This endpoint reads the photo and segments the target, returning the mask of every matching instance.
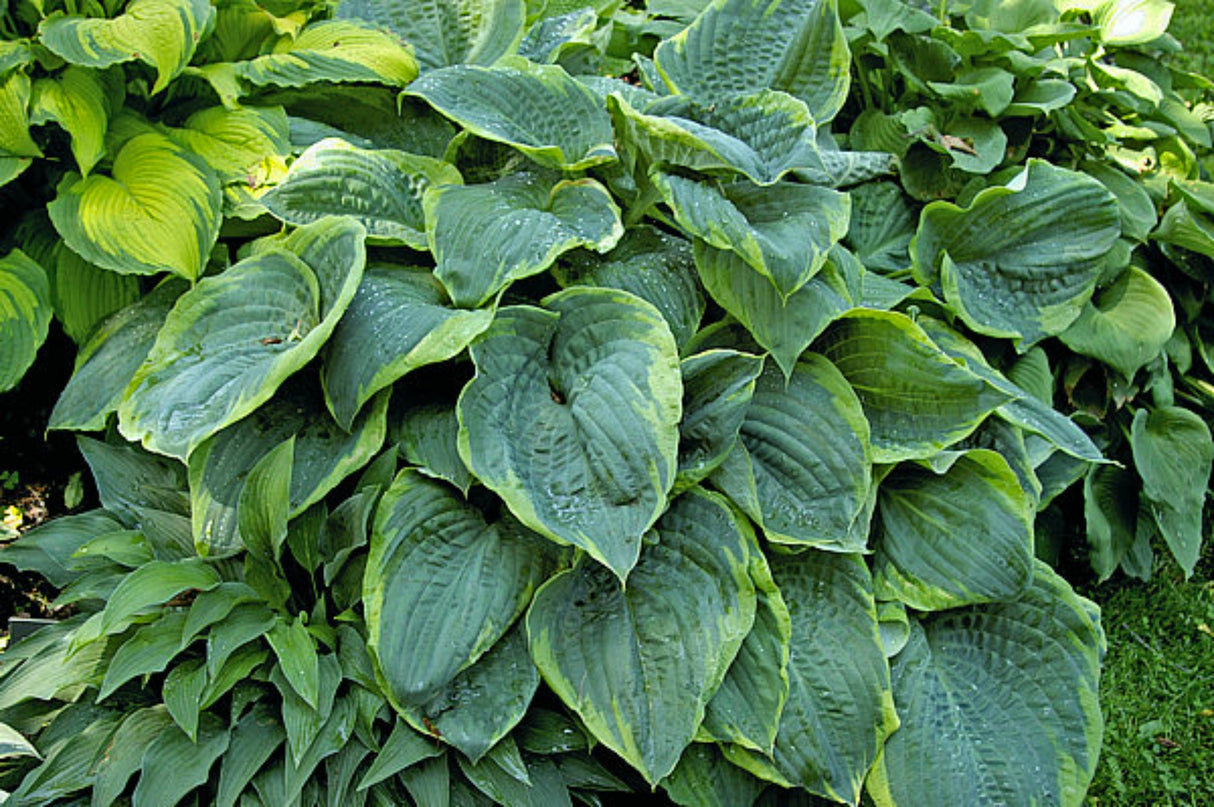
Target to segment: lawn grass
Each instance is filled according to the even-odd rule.
[[[1102,755],[1088,798],[1089,805],[1214,805],[1214,540],[1207,538],[1203,562],[1192,579],[1184,581],[1174,563],[1162,568],[1149,583],[1111,581],[1100,586],[1085,587],[1085,594],[1100,603],[1109,646],[1101,683],[1101,701],[1106,723]]]
[[[1184,51],[1175,57],[1175,63],[1187,69],[1209,77],[1214,76],[1214,0],[1178,0],[1168,32],[1183,44]]]

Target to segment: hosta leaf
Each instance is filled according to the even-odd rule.
[[[1095,767],[1103,726],[1096,692],[1105,641],[1094,605],[1074,594],[1069,585],[1038,561],[1032,586],[1019,600],[946,612],[912,625],[909,643],[892,661],[891,678],[903,725],[889,738],[867,782],[869,793],[880,807],[897,804],[1080,804]]]
[[[539,590],[526,619],[532,655],[547,683],[579,716],[602,743],[621,755],[652,784],[671,773],[702,719],[706,703],[718,687],[755,617],[755,593],[747,571],[751,539],[742,534],[746,527],[717,495],[693,490],[679,497],[659,522],[625,588],[609,571],[588,561],[556,576]]]
[[[987,415],[1012,397],[956,362],[933,343],[923,329],[902,313],[856,310],[839,319],[815,346],[839,369],[858,395],[871,428],[873,460],[884,463],[929,457],[971,433]]]
[[[610,119],[597,95],[574,79],[559,66],[536,65],[524,59],[511,59],[492,68],[467,65],[445,67],[427,73],[409,86],[408,93],[424,99],[445,115],[480,137],[514,146],[541,165],[558,170],[580,170],[616,159]]]
[[[847,231],[850,208],[849,196],[830,189],[791,183],[780,183],[764,189],[745,182],[730,184],[719,191],[709,185],[674,175],[656,173],[652,178],[675,214],[676,222],[690,234],[716,248],[730,250],[742,257],[751,268],[768,278],[785,301],[815,275],[826,263],[831,249]]]
[[[81,721],[78,729],[62,738],[55,748],[48,752],[43,762],[25,775],[17,789],[5,798],[17,804],[48,804],[69,799],[73,794],[90,786],[93,782],[93,762],[103,753],[122,716],[112,711],[96,711],[88,722]],[[70,706],[67,714],[72,715]]]
[[[79,451],[89,466],[103,507],[110,513],[125,521],[128,525],[138,526],[146,510],[157,510],[180,516],[188,512],[188,501],[183,492],[183,469],[180,463],[164,457],[151,454],[134,445],[104,442],[79,435],[76,440]]]
[[[1171,406],[1149,411],[1142,409],[1135,414],[1131,431],[1131,443],[1135,466],[1143,482],[1142,494],[1170,550],[1187,576],[1191,575],[1200,556],[1202,540],[1202,511],[1214,459],[1214,446],[1208,424],[1197,414],[1179,407]]]
[[[199,70],[210,81],[226,105],[247,94],[246,83],[255,86],[300,87],[322,82],[382,84],[395,87],[404,86],[418,76],[417,63],[410,49],[394,35],[351,20],[325,20],[309,24],[293,39],[284,37],[280,50],[245,61],[207,65]]]
[[[1139,511],[1139,484],[1133,471],[1115,466],[1098,466],[1089,470],[1084,480],[1084,509],[1090,564],[1102,582],[1111,576],[1134,545]]]
[[[643,534],[661,514],[675,478],[682,388],[674,339],[657,309],[624,291],[573,287],[547,298],[544,309],[517,306],[500,310],[491,327],[470,348],[478,373],[459,397],[460,454],[474,475],[502,497],[521,522],[558,542],[575,544],[624,579],[637,560]]]
[[[78,648],[98,638],[124,630],[142,610],[155,606],[159,606],[187,590],[206,591],[220,584],[220,577],[214,569],[196,558],[178,562],[153,561],[126,575],[115,589],[102,611],[93,615],[75,634],[73,641]]]
[[[304,623],[298,618],[289,622],[280,617],[264,636],[273,649],[279,662],[278,667],[294,692],[313,709],[319,709],[320,670],[315,642]]]
[[[984,602],[1013,600],[1026,590],[1033,576],[1033,504],[1006,461],[993,451],[975,450],[964,453],[942,472],[908,463],[898,467],[880,483],[876,518],[881,527],[873,568],[877,596],[884,600],[896,599],[917,610],[930,611]]]
[[[423,404],[409,407],[399,414],[392,412],[391,439],[396,442],[399,454],[407,463],[417,466],[421,473],[444,480],[458,488],[466,495],[472,483],[472,477],[458,452],[459,421],[453,405]]]
[[[1130,378],[1142,367],[1161,353],[1171,337],[1176,323],[1172,302],[1166,288],[1147,273],[1135,266],[1130,266],[1113,285],[1098,294],[1095,300],[1085,305],[1078,319],[1059,335],[1060,340],[1073,351],[1098,359]]]
[[[417,729],[432,734],[459,750],[475,764],[517,725],[527,710],[540,682],[539,673],[531,660],[521,621],[517,624],[473,664],[458,674],[427,702],[406,708],[406,714]]]
[[[211,4],[205,0],[133,0],[122,14],[110,20],[75,16],[52,16],[43,21],[39,29],[41,43],[70,63],[89,68],[102,68],[138,58],[157,69],[157,79],[152,89],[153,95],[163,90],[190,62],[200,38],[211,27],[215,12]]]
[[[623,232],[618,209],[605,188],[591,179],[569,180],[554,183],[536,174],[518,173],[484,185],[431,188],[424,199],[429,244],[437,263],[436,273],[458,307],[478,307],[511,282],[546,270],[560,254],[580,246],[604,253],[616,244]]]
[[[124,525],[103,508],[72,515],[66,515],[35,527],[4,548],[4,562],[24,571],[36,571],[57,588],[64,588],[81,574],[70,559],[78,550],[96,537],[122,530]]]
[[[378,392],[417,368],[446,361],[461,353],[472,339],[489,327],[494,313],[489,309],[468,311],[453,308],[442,285],[429,269],[381,264],[368,269],[348,309],[327,345],[322,379],[328,404],[338,422],[347,428],[365,402]]]
[[[113,804],[125,789],[131,775],[139,770],[143,755],[149,746],[164,732],[174,730],[171,717],[161,705],[135,710],[124,720],[106,747],[105,752],[97,761],[97,773],[93,788],[91,804],[95,807],[103,807]]]
[[[677,766],[661,784],[674,803],[688,807],[751,807],[766,784],[739,767],[728,762],[719,749],[710,744],[694,743],[686,749]]]
[[[538,21],[528,29],[526,35],[519,44],[518,53],[531,61],[542,64],[556,64],[567,54],[571,55],[584,47],[594,47],[596,28],[598,24],[598,14],[593,6],[588,5],[562,14],[547,17]]]
[[[759,345],[770,352],[778,365],[787,374],[791,374],[798,358],[815,338],[834,320],[853,306],[847,283],[831,262],[793,294],[784,298],[767,277],[754,270],[735,252],[717,249],[701,241],[695,243],[695,258],[702,282],[712,298],[746,327]]]
[[[350,215],[366,227],[368,240],[373,243],[402,244],[419,251],[427,248],[422,198],[426,189],[432,185],[457,185],[463,181],[454,166],[435,159],[392,150],[369,150],[357,148],[340,139],[327,138],[309,147],[291,166],[286,177],[260,200],[275,217],[295,225],[309,224],[328,215]]]
[[[64,246],[60,246],[55,252],[55,262],[52,277],[52,299],[56,315],[68,336],[78,343],[83,343],[100,321],[124,307],[141,299],[138,276],[120,274],[102,269],[89,263]]]
[[[759,185],[770,185],[789,172],[798,169],[825,170],[817,147],[815,122],[804,102],[783,92],[763,90],[756,92],[699,100],[683,95],[670,96],[648,104],[643,111],[637,111],[621,93],[614,93],[606,99],[620,139],[653,163],[663,163],[715,174],[734,175],[740,173]]]
[[[253,411],[271,397],[280,384],[314,357],[330,334],[351,300],[361,278],[365,258],[362,226],[349,219],[326,219],[303,228],[267,250],[245,259],[220,275],[204,279],[177,301],[145,362],[135,376],[119,412],[120,429],[131,439],[141,439],[149,449],[183,458],[209,436]]]
[[[946,202],[934,202],[925,208],[911,249],[916,279],[923,284],[940,281],[947,301],[970,328],[982,334],[1014,338],[1022,348],[1062,331],[1078,317],[1102,271],[1101,259],[1113,247],[1120,233],[1120,218],[1115,197],[1103,185],[1088,176],[1033,159],[1009,186],[991,187],[979,193],[965,210]]]
[[[493,646],[525,608],[533,593],[551,570],[552,559],[547,544],[510,517],[492,521],[446,485],[408,469],[399,474],[377,508],[363,590],[369,635],[368,643],[390,697],[399,705],[423,706]]]
[[[432,741],[414,730],[401,718],[397,718],[391,734],[385,742],[366,772],[358,786],[358,790],[364,790],[423,760],[437,756],[441,753],[441,747],[437,747]]]
[[[562,286],[581,285],[620,289],[632,293],[652,304],[664,315],[679,347],[685,345],[698,328],[705,309],[705,302],[697,281],[691,243],[645,224],[628,228],[612,250],[601,257],[585,249],[568,253],[555,267],[554,272]]]
[[[708,703],[701,733],[719,742],[735,743],[766,754],[771,753],[789,690],[788,665],[790,650],[791,627],[788,608],[772,577],[767,561],[755,546],[751,556],[750,576],[756,590],[757,604],[754,625],[743,642],[720,687]]]
[[[28,109],[31,97],[31,83],[29,77],[21,70],[12,70],[0,76],[0,125],[0,155],[6,158],[30,158],[43,156],[38,146],[32,139],[29,132],[30,119]],[[7,173],[0,175],[6,182],[25,168],[19,168],[10,177]]]
[[[182,648],[182,631],[186,616],[184,612],[172,612],[138,629],[133,636],[124,641],[107,664],[105,676],[98,693],[98,701],[106,698],[124,683],[138,676],[161,672]]]
[[[219,807],[234,807],[242,790],[246,788],[253,777],[283,742],[286,736],[280,721],[265,702],[259,702],[232,727],[228,748],[223,755],[215,804]]]
[[[229,731],[219,718],[207,712],[201,718],[197,739],[192,739],[175,727],[169,727],[149,746],[143,757],[140,778],[132,796],[132,805],[175,804],[196,787],[206,782],[211,767],[227,749],[230,739]]]
[[[275,397],[248,416],[204,441],[189,457],[189,479],[193,528],[196,546],[201,554],[225,554],[243,545],[238,522],[237,506],[247,476],[256,464],[280,443],[294,437],[294,447],[289,484],[289,514],[295,517],[371,459],[383,444],[386,431],[387,398],[380,398],[352,423],[348,431],[338,426],[328,414],[315,384],[293,381],[283,386]]]
[[[768,367],[760,377],[740,430],[740,440],[712,480],[760,526],[768,539],[780,543],[823,546],[840,551],[863,551],[868,531],[866,507],[872,482],[869,428],[858,397],[838,370],[819,354],[804,355],[787,380],[777,367]]]
[[[163,135],[149,132],[129,139],[117,154],[109,177],[95,173],[85,179],[69,173],[59,185],[57,196],[48,206],[50,217],[69,248],[94,265],[125,274],[157,274],[168,270],[192,281],[200,276],[218,236],[221,219],[221,192],[216,176],[202,160]]]
[[[47,336],[52,312],[49,282],[44,269],[18,249],[14,249],[0,260],[0,392],[16,386],[34,361],[37,351]]]
[[[1111,45],[1141,45],[1151,42],[1166,33],[1174,8],[1173,3],[1162,0],[1104,0],[1094,4],[1093,23],[1099,27],[1101,41]]]
[[[764,778],[803,788],[836,801],[859,804],[861,783],[887,738],[899,725],[890,686],[890,672],[880,637],[870,574],[860,555],[829,553],[813,550],[796,555],[773,557],[772,572],[789,608],[792,629],[788,670],[789,694],[782,715],[771,759],[731,746],[730,758]]]
[[[105,138],[109,114],[105,85],[99,71],[71,65],[55,77],[38,79],[33,85],[30,109],[31,122],[37,125],[54,119],[70,136],[72,152],[81,173],[86,176],[105,155]]]
[[[419,0],[343,0],[338,9],[337,16],[357,18],[373,22],[391,31],[412,45],[421,68],[425,70],[458,64],[488,65],[515,49],[523,35],[524,7],[522,0],[456,0],[452,2],[432,3]]]
[[[759,87],[782,90],[806,102],[814,119],[822,124],[832,119],[845,102],[850,83],[850,54],[835,3],[828,0],[782,0],[774,5],[745,0],[715,0],[686,30],[657,46],[654,59],[663,79],[676,90],[711,101],[727,93],[750,92]]]
[[[736,443],[741,426],[755,389],[755,381],[764,367],[762,358],[730,350],[709,350],[684,359],[681,364],[684,391],[683,418],[680,424],[678,485],[686,488],[705,478],[723,462]]]
[[[219,106],[199,110],[188,117],[182,127],[168,130],[169,137],[199,156],[226,181],[239,181],[250,184],[249,176],[255,176],[264,161],[284,158],[290,151],[288,122],[286,114],[281,108],[248,106],[232,110]]]
[[[877,182],[861,185],[850,192],[852,211],[845,240],[865,267],[871,271],[887,274],[901,272],[909,267],[910,261],[908,249],[916,228],[917,214],[897,184],[890,182]]]

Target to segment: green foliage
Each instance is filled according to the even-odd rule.
[[[600,803],[600,793],[660,787],[677,803],[1080,804],[1094,773],[1103,727],[1097,696],[1105,643],[1098,611],[1046,564],[1084,531],[1097,575],[1149,576],[1159,548],[1193,572],[1210,474],[1214,301],[1213,83],[1167,64],[1169,2],[946,3],[929,11],[899,0],[736,0],[577,4],[513,0],[9,2],[0,20],[0,195],[21,216],[0,244],[0,390],[25,376],[56,318],[80,351],[48,426],[77,432],[102,505],[30,531],[0,558],[47,577],[79,614],[11,648],[0,661],[0,784],[21,804],[544,804]],[[1062,507],[1082,497],[1086,531]]]

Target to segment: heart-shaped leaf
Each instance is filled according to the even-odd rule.
[[[49,282],[44,269],[19,250],[15,249],[0,260],[0,391],[8,390],[17,384],[34,361],[37,351],[47,336],[52,312]]]
[[[1130,266],[1114,284],[1100,293],[1094,301],[1085,305],[1080,315],[1059,337],[1072,351],[1095,358],[1116,369],[1131,379],[1138,369],[1159,355],[1171,337],[1176,321],[1171,298],[1163,285],[1138,267]]]
[[[336,11],[339,17],[367,20],[388,29],[412,46],[422,71],[456,64],[489,65],[513,50],[522,38],[525,9],[523,0],[452,0],[442,3],[431,3],[424,0],[343,0]]]
[[[521,522],[556,541],[577,545],[624,579],[637,560],[642,536],[662,512],[675,478],[682,389],[677,353],[670,330],[657,310],[633,295],[616,290],[575,287],[546,298],[545,308],[511,307],[500,310],[490,327],[470,348],[478,373],[459,397],[460,454],[474,475],[502,497]]]

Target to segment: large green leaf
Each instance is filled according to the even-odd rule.
[[[125,629],[139,613],[148,608],[161,605],[187,590],[206,591],[220,584],[220,577],[214,569],[196,558],[178,562],[153,561],[126,575],[114,590],[104,609],[90,617],[78,630],[73,639],[75,646],[80,647],[97,639]]]
[[[1009,185],[986,188],[964,209],[947,202],[934,202],[924,209],[911,251],[916,279],[924,285],[939,281],[949,304],[970,327],[982,334],[1013,338],[1023,349],[1045,337],[1063,332],[1079,315],[1101,274],[1103,258],[1120,236],[1120,216],[1115,197],[1101,183],[1085,175],[1033,159]]]
[[[333,334],[326,349],[323,377],[326,399],[339,424],[347,428],[365,402],[378,392],[417,368],[446,361],[461,353],[472,339],[489,327],[494,313],[489,309],[468,311],[452,308],[442,285],[430,270],[380,263],[368,269],[347,311]]]
[[[706,743],[695,743],[687,748],[673,772],[662,782],[662,786],[674,803],[687,807],[751,807],[765,786],[763,782],[737,766],[729,763],[718,748]]]
[[[769,279],[785,303],[826,264],[831,249],[847,232],[850,209],[849,196],[830,189],[794,183],[780,183],[764,189],[747,182],[732,183],[719,190],[705,183],[670,174],[656,173],[651,177],[675,215],[676,222],[691,235],[715,248],[734,251],[752,268]]]
[[[1033,528],[1034,504],[1005,460],[993,451],[981,449],[965,452],[942,469],[908,463],[898,467],[880,483],[876,518],[881,527],[873,568],[877,596],[885,600],[896,599],[917,610],[930,611],[984,602],[1014,600],[1028,588],[1033,575]]]
[[[1135,544],[1139,517],[1139,484],[1133,470],[1108,465],[1091,468],[1084,479],[1084,511],[1090,564],[1102,583],[1112,575]]]
[[[612,250],[601,256],[587,250],[579,250],[566,254],[553,270],[561,286],[581,285],[620,289],[634,294],[655,306],[664,316],[680,348],[686,344],[699,327],[705,308],[705,302],[697,281],[691,246],[687,241],[645,224],[628,228]]]
[[[401,708],[425,705],[494,645],[522,612],[553,566],[548,544],[509,516],[492,521],[444,484],[407,469],[399,474],[377,508],[363,588],[370,648],[389,697]]]
[[[747,527],[718,496],[695,489],[679,497],[659,522],[625,588],[609,571],[588,561],[558,575],[540,589],[526,619],[532,655],[547,683],[581,718],[598,739],[635,767],[652,784],[670,774],[703,718],[706,704],[721,682],[754,620],[756,596],[746,568],[752,539],[743,535]]]
[[[756,356],[731,350],[708,350],[684,359],[681,364],[684,391],[683,418],[680,424],[678,486],[685,487],[697,483],[709,475],[721,464],[737,442],[739,431],[754,393],[756,379],[762,371],[764,361]]]
[[[459,455],[458,446],[459,423],[455,407],[449,404],[420,403],[391,413],[391,440],[395,442],[400,457],[426,475],[445,480],[459,489],[466,495],[472,483],[472,476]]]
[[[313,358],[334,329],[360,282],[365,259],[362,226],[353,220],[329,218],[307,226],[238,263],[220,275],[204,279],[177,301],[147,358],[134,377],[119,411],[119,427],[128,438],[142,440],[149,449],[183,458],[209,436],[260,407],[286,379]]]
[[[95,173],[85,179],[69,172],[60,183],[56,197],[47,207],[54,225],[70,249],[97,266],[125,274],[157,274],[167,270],[192,281],[200,276],[216,241],[221,223],[221,193],[219,183],[211,169],[197,156],[161,134],[149,132],[130,138],[116,155],[109,177]]]
[[[686,30],[659,45],[654,54],[660,76],[676,90],[710,101],[729,93],[750,92],[759,87],[782,90],[805,101],[818,123],[830,121],[844,104],[850,84],[850,50],[833,0],[780,0],[774,4],[748,0],[715,0]]]
[[[458,306],[473,307],[481,305],[514,280],[543,272],[563,253],[580,246],[604,252],[612,248],[623,234],[619,211],[607,190],[593,179],[555,181],[540,175],[525,172],[513,174],[486,185],[431,187],[424,199],[429,244],[437,263],[436,273]]]
[[[875,272],[889,274],[903,271],[910,266],[909,246],[916,229],[918,216],[899,186],[891,181],[862,184],[849,193],[852,209],[846,241],[866,268]]]
[[[49,282],[44,269],[18,249],[14,249],[0,260],[0,392],[16,386],[35,359],[37,351],[47,336],[52,312]]]
[[[424,99],[445,115],[480,137],[514,146],[541,165],[558,170],[580,170],[616,159],[610,118],[596,94],[571,77],[563,68],[553,65],[536,65],[522,58],[507,60],[492,68],[469,65],[451,66],[428,72],[409,86],[408,93]]]
[[[1098,359],[1131,378],[1138,369],[1162,353],[1172,335],[1176,321],[1171,299],[1165,286],[1136,266],[1131,266],[1112,286],[1100,292],[1096,300],[1085,305],[1080,315],[1059,337],[1072,351]]]
[[[860,555],[808,551],[798,555],[773,558],[772,571],[791,615],[791,650],[788,668],[789,694],[781,718],[773,753],[770,758],[736,747],[727,747],[731,759],[766,779],[803,788],[836,801],[859,804],[862,782],[887,738],[899,726],[890,684],[890,672],[880,637],[870,574]]]
[[[175,727],[169,727],[149,746],[143,757],[140,778],[132,796],[132,807],[150,807],[154,805],[175,804],[196,787],[206,782],[211,767],[227,749],[230,739],[229,731],[219,718],[207,712],[203,717],[197,738],[191,738]]]
[[[55,312],[66,334],[78,344],[83,343],[102,320],[126,306],[140,300],[140,283],[137,276],[120,274],[102,269],[89,263],[61,244],[54,252],[54,268],[51,274],[51,294]]]
[[[217,106],[202,109],[190,115],[181,128],[167,129],[168,136],[200,157],[227,182],[240,182],[247,185],[253,184],[260,172],[265,171],[265,163],[283,160],[290,151],[289,133],[287,116],[281,108],[248,106],[233,110]]]
[[[288,439],[295,438],[289,485],[288,512],[297,516],[373,457],[383,444],[386,431],[387,398],[381,397],[345,431],[326,412],[319,390],[314,383],[292,382],[283,386],[275,397],[246,417],[204,441],[189,455],[189,477],[193,531],[199,553],[222,555],[242,546],[237,507],[249,473],[268,453]]]
[[[1135,414],[1131,431],[1131,443],[1135,466],[1143,482],[1142,494],[1172,553],[1187,576],[1191,575],[1201,553],[1202,535],[1202,512],[1214,459],[1214,447],[1208,423],[1195,413],[1179,407],[1171,406],[1149,411],[1142,409]]]
[[[339,17],[359,18],[373,22],[391,31],[412,45],[421,68],[425,70],[457,64],[488,65],[515,49],[523,36],[524,4],[523,0],[454,0],[438,3],[421,0],[343,0],[337,11]]]
[[[920,326],[905,315],[894,312],[856,310],[839,319],[815,346],[842,372],[859,397],[872,431],[873,460],[884,463],[929,457],[973,432],[984,418],[1011,397],[955,361],[936,346]]]
[[[739,442],[711,480],[760,526],[770,542],[819,546],[839,551],[862,551],[867,543],[869,494],[872,484],[872,453],[867,422],[860,399],[836,367],[820,355],[811,352],[802,357],[787,380],[776,366],[769,366],[759,378],[741,427]]]
[[[852,307],[851,293],[841,272],[830,262],[797,291],[785,299],[769,279],[753,269],[735,252],[714,248],[701,241],[695,243],[696,264],[706,290],[719,305],[743,324],[761,347],[769,351],[785,374],[791,374],[799,356],[834,320]]]
[[[1097,693],[1104,639],[1095,605],[1075,595],[1067,584],[1038,560],[1032,586],[1018,601],[947,611],[921,623],[912,620],[910,642],[893,660],[891,676],[902,725],[888,740],[867,781],[869,793],[880,807],[904,804],[1041,804],[1080,805],[1096,765],[1103,725]]]
[[[216,12],[208,0],[133,0],[122,14],[110,20],[77,16],[51,16],[43,21],[39,29],[41,43],[68,62],[88,68],[100,68],[137,59],[157,69],[157,79],[152,89],[153,94],[160,92],[188,65],[203,34],[210,29]]]
[[[36,125],[54,120],[70,135],[72,152],[81,173],[86,176],[105,155],[105,139],[109,114],[106,83],[102,73],[72,64],[57,76],[39,79],[33,84],[30,111],[31,122]]]
[[[151,348],[175,300],[187,287],[181,280],[173,280],[162,284],[138,301],[113,314],[100,325],[78,351],[75,371],[64,388],[50,415],[48,428],[96,431],[104,428],[108,415],[118,408],[124,391]]]
[[[130,713],[116,731],[103,756],[97,760],[97,775],[93,786],[92,807],[103,807],[114,803],[125,789],[130,776],[139,770],[143,755],[147,749],[163,732],[173,730],[172,719],[160,705],[141,709]]]
[[[663,511],[675,478],[682,389],[677,353],[671,332],[657,309],[634,296],[617,290],[575,287],[547,297],[544,309],[517,306],[500,310],[491,327],[470,348],[478,373],[459,397],[460,453],[472,473],[501,496],[521,522],[552,539],[581,547],[624,579],[635,564],[643,535]]]
[[[641,155],[652,164],[668,164],[724,176],[740,174],[761,185],[770,185],[791,171],[801,169],[819,172],[826,170],[816,142],[817,131],[813,117],[803,101],[779,91],[763,90],[746,94],[733,94],[708,100],[677,95],[650,102],[643,110],[636,110],[618,90],[607,97],[607,103],[620,138],[635,154],[626,155],[630,161]]]
[[[6,158],[27,158],[24,165],[28,167],[28,158],[43,156],[39,147],[32,139],[29,132],[29,106],[31,98],[31,83],[29,77],[22,70],[13,70],[0,75],[0,125],[0,155]],[[5,182],[12,178],[6,171],[2,176]],[[25,168],[19,168],[15,173],[20,173]]]
[[[307,224],[329,215],[350,215],[366,227],[368,242],[393,245],[402,244],[416,250],[427,249],[422,198],[426,189],[432,185],[458,185],[463,181],[454,166],[432,158],[391,150],[363,150],[337,138],[327,138],[311,146],[295,160],[283,181],[259,199],[275,217],[295,225]]]

